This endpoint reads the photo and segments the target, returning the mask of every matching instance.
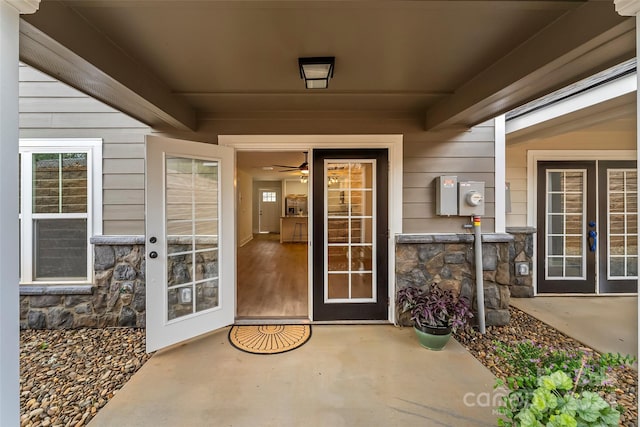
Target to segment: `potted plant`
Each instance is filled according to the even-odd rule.
[[[432,350],[440,350],[445,346],[453,332],[460,328],[467,328],[469,319],[473,317],[469,300],[463,296],[458,297],[453,291],[440,288],[437,284],[433,283],[425,289],[419,287],[411,286],[400,289],[397,294],[397,302],[401,313],[409,312],[414,325],[414,329],[422,346]]]

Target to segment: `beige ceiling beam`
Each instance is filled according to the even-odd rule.
[[[105,103],[118,109],[150,126],[158,128],[172,128],[180,130],[196,130],[196,112],[189,104],[171,92],[165,84],[112,43],[102,34],[90,25],[70,8],[60,3],[42,3],[40,12],[21,19],[20,26],[20,60],[51,75],[56,78]]]
[[[523,104],[635,56],[635,23],[633,19],[621,17],[615,12],[613,3],[606,1],[589,1],[565,14],[462,86],[453,93],[426,111],[425,129],[430,130],[449,128],[467,128],[495,117]]]

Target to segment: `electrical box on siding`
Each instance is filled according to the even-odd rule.
[[[458,199],[459,211],[459,216],[484,215],[485,182],[467,181],[459,183]]]
[[[435,179],[436,191],[436,215],[445,216],[458,215],[458,207],[457,192],[458,188],[457,181],[457,176],[440,176]]]

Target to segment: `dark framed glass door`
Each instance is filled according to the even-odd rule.
[[[597,233],[596,212],[596,161],[574,162],[548,161],[550,162],[538,162],[537,195],[538,206],[537,211],[538,232],[537,237],[538,254],[537,267],[538,274],[537,289],[539,293],[596,293],[596,262],[597,238],[592,233]]]
[[[637,293],[638,275],[638,212],[637,167],[635,161],[598,161],[599,215],[600,220],[599,234],[601,243],[599,245],[599,289],[601,293]]]
[[[326,150],[313,151],[313,320],[388,320],[388,149]]]

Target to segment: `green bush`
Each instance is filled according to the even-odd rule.
[[[501,416],[497,425],[507,427],[516,426],[531,427],[546,426],[550,427],[605,426],[617,426],[620,418],[620,408],[609,404],[600,396],[613,388],[609,373],[613,368],[633,363],[634,358],[610,353],[600,356],[579,350],[555,350],[526,341],[512,344],[496,343],[496,353],[511,370],[511,374],[505,381],[497,380],[496,387],[507,386],[510,392],[504,399],[504,405],[497,409]]]

